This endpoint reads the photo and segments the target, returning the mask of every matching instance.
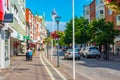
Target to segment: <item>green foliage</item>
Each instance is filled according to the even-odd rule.
[[[112,22],[105,22],[105,19],[97,19],[99,20],[94,20],[90,23],[90,27],[88,31],[87,32],[88,34],[91,38],[91,42],[95,42],[99,45],[107,43],[109,43],[113,44],[114,42],[115,36],[119,35],[120,31],[118,30],[116,30],[112,27],[114,26]]]
[[[75,18],[75,41],[78,45],[79,44],[85,43],[90,40],[90,38],[87,34],[86,32],[89,27],[89,22],[85,19],[81,17],[80,18],[76,17]],[[72,43],[73,29],[72,24],[72,20],[68,21],[70,22],[67,22],[65,27],[66,27],[64,40],[66,44],[71,44]]]
[[[51,41],[51,37],[46,37],[48,38],[44,38],[43,42],[47,44],[49,44]]]

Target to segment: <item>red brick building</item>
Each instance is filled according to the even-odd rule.
[[[96,13],[95,4],[95,0],[92,1],[94,2],[91,2],[90,7],[90,21],[96,18]]]
[[[109,21],[114,23],[114,27],[115,29],[119,29],[120,31],[120,14],[117,14],[111,10],[106,7],[105,8],[105,17],[106,21]]]

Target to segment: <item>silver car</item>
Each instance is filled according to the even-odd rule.
[[[73,49],[68,49],[64,55],[64,59],[74,58],[73,57]],[[79,50],[77,49],[75,49],[75,59],[80,59],[80,57]]]

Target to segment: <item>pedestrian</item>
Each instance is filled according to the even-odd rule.
[[[29,53],[29,59],[32,60],[33,52],[30,47],[28,51]]]
[[[29,48],[27,48],[26,55],[26,61],[27,61],[29,57],[29,53],[28,52]]]
[[[32,60],[32,53],[33,53],[31,49],[29,48],[27,48],[26,55],[26,60]]]

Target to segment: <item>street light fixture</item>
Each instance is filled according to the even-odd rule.
[[[58,38],[57,41],[58,39],[57,44],[57,65],[59,68],[59,55],[58,51],[59,47],[59,36]],[[57,24],[57,31],[59,31],[59,24],[61,17],[60,16],[57,16],[56,15],[55,20]]]
[[[57,13],[56,13],[55,9],[53,9],[52,14],[51,16],[53,21],[52,32],[54,31],[54,26],[55,18]],[[52,41],[52,45],[51,58],[51,62],[52,60],[53,48],[53,38]]]

